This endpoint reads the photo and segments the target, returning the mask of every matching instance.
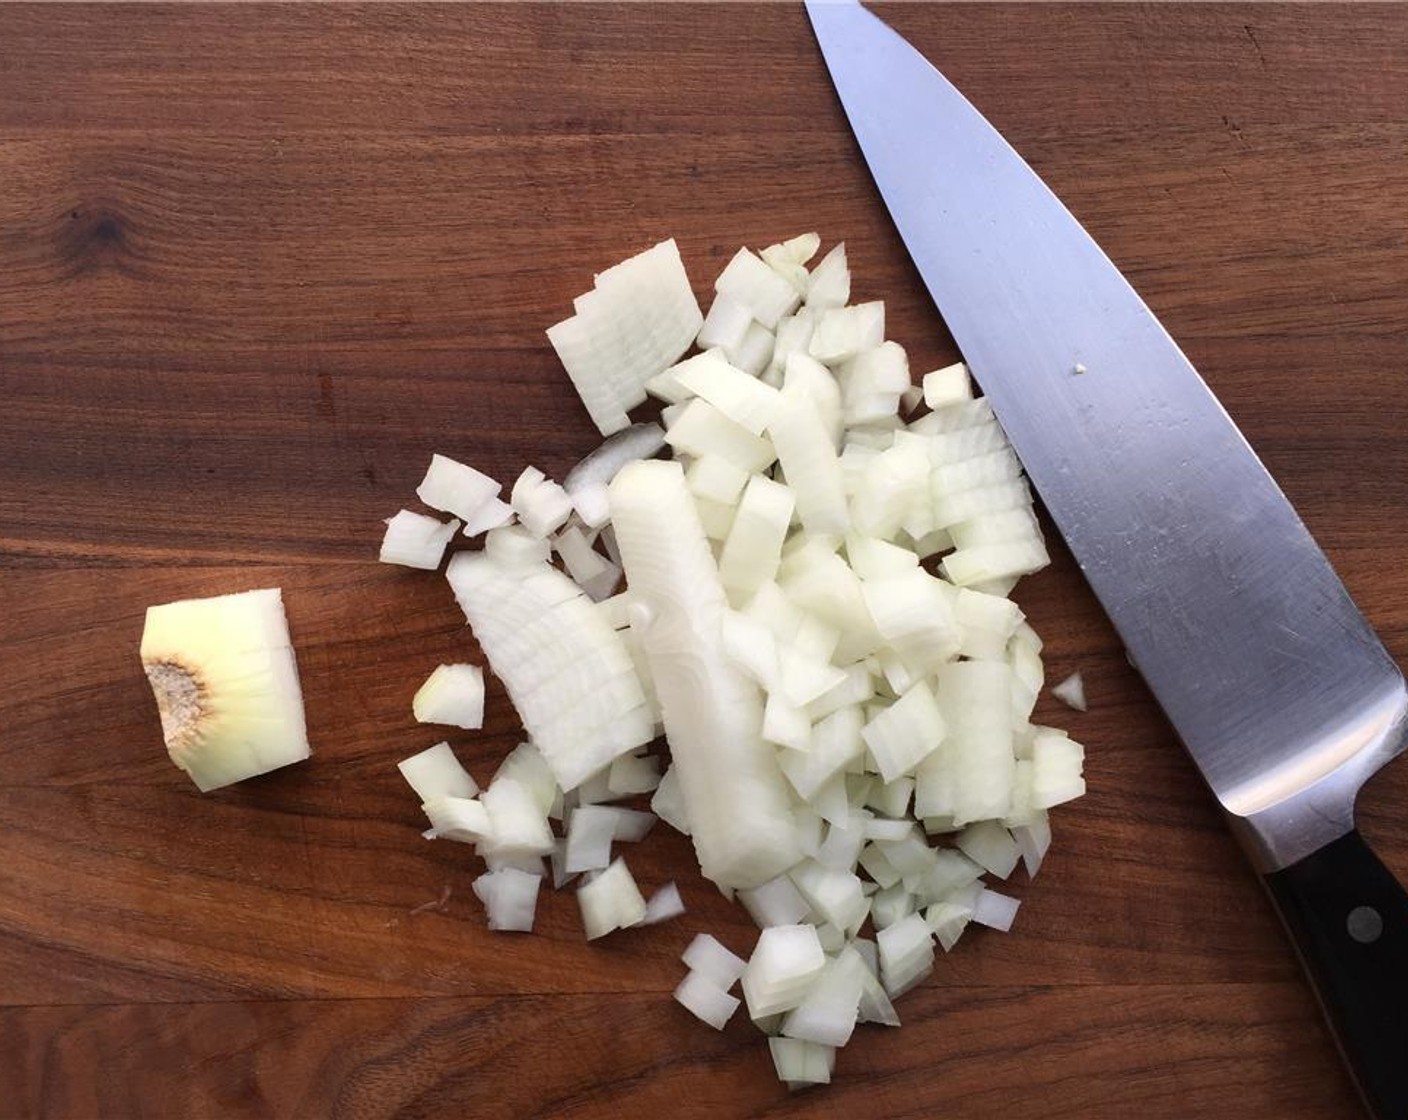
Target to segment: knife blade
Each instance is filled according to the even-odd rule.
[[[1286,498],[1187,358],[1097,244],[1006,141],[923,56],[873,14],[849,0],[808,0],[807,9],[832,80],[874,179],[916,267],[1054,522],[1143,676],[1225,812],[1285,921],[1368,1104],[1381,1116],[1408,1117],[1408,1013],[1408,897],[1354,829],[1354,799],[1363,782],[1403,748],[1408,702],[1403,677]]]

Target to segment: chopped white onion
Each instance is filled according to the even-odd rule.
[[[624,860],[619,858],[606,869],[578,889],[577,896],[588,940],[594,940],[616,930],[640,924],[644,920],[647,910],[646,904]]]
[[[959,850],[990,873],[1006,879],[1015,867],[1020,855],[1019,849],[1008,831],[995,821],[985,820],[968,826],[957,837],[955,842]]]
[[[486,809],[480,801],[462,797],[442,796],[429,799],[422,804],[422,808],[431,824],[430,831],[435,838],[444,838],[466,843],[478,843],[492,837],[492,825]]]
[[[466,537],[474,537],[500,527],[510,524],[515,517],[512,506],[496,497],[483,504],[474,517],[465,523],[463,532]]]
[[[578,513],[589,527],[599,527],[607,518],[606,486],[625,463],[653,457],[665,446],[663,430],[655,423],[634,424],[611,436],[570,470],[564,480],[563,487],[571,498]]]
[[[548,329],[547,335],[592,418],[605,436],[629,427],[627,412],[645,400],[644,385],[686,352],[704,322],[674,241],[668,240],[597,275],[594,290],[576,301],[576,315]]]
[[[777,414],[783,402],[779,392],[730,364],[724,357],[707,355],[679,367],[676,382],[694,395],[710,403],[729,419],[754,435],[761,435]]]
[[[554,843],[547,812],[529,787],[515,778],[499,776],[480,794],[480,800],[488,814],[491,830],[491,851],[501,856],[542,856],[552,853]]]
[[[853,872],[825,866],[815,860],[807,859],[798,864],[788,873],[816,916],[853,936],[858,932],[869,911],[869,903],[864,893],[860,879]]]
[[[706,400],[695,398],[683,405],[678,415],[668,422],[665,440],[677,454],[696,456],[712,453],[721,456],[746,472],[763,471],[775,461],[776,454],[770,441],[753,433],[730,419]]]
[[[772,355],[766,373],[780,378],[793,354],[805,356],[815,327],[816,314],[811,308],[803,308],[794,315],[786,317],[779,322],[773,341]]]
[[[754,1020],[796,1007],[824,967],[826,958],[814,925],[799,924],[764,928],[741,976],[742,988],[750,1015]]]
[[[770,330],[775,328],[781,317],[792,313],[801,302],[801,295],[795,286],[747,249],[740,249],[716,280],[714,289],[721,295],[725,295],[746,307],[753,318]]]
[[[811,907],[790,878],[784,875],[753,888],[738,891],[736,896],[760,928],[795,925],[805,920],[811,912]]]
[[[864,351],[876,348],[884,341],[884,303],[878,301],[858,305],[828,309],[822,312],[818,318],[808,349],[809,354],[824,364],[837,365]]]
[[[749,326],[740,344],[736,347],[725,351],[730,362],[741,371],[753,377],[760,377],[766,370],[775,348],[775,337],[772,331],[753,321]]]
[[[644,837],[657,816],[693,838],[701,869],[763,929],[748,963],[704,935],[691,944],[676,1000],[719,1029],[739,1006],[728,990],[740,976],[751,1019],[770,1039],[779,1076],[793,1087],[829,1080],[836,1053],[860,1022],[899,1023],[892,1000],[932,971],[936,943],[950,951],[970,922],[1008,929],[1018,902],[984,886],[984,875],[1007,878],[1020,858],[1034,876],[1052,840],[1047,809],[1084,792],[1083,749],[1061,732],[1029,722],[1044,679],[1040,642],[1008,595],[1020,576],[1047,564],[1047,551],[1020,463],[962,362],[912,382],[904,348],[884,338],[884,303],[852,305],[844,245],[806,271],[821,239],[808,234],[730,260],[706,318],[700,315],[672,241],[606,271],[550,334],[593,417],[612,436],[557,485],[527,467],[504,503],[495,481],[437,456],[421,495],[485,535],[483,553],[456,555],[447,571],[458,600],[533,740],[516,747],[482,795],[444,743],[401,763],[432,822],[426,835],[471,842],[490,870],[475,883],[493,928],[529,929],[546,855],[556,887],[584,873],[578,896],[588,938],[684,912],[673,882],[646,901],[612,844]],[[455,526],[403,511],[385,556],[435,567]],[[649,393],[665,402],[661,424],[629,427],[625,413]],[[643,746],[664,726],[673,761],[663,774]],[[603,804],[649,792],[653,814]],[[1081,702],[1079,676],[1054,688],[1058,700]],[[640,462],[668,445],[678,462]],[[708,350],[680,361],[691,337]],[[857,936],[868,918],[877,940]],[[921,402],[932,410],[904,424]]]
[[[696,498],[724,505],[737,506],[744,488],[752,476],[720,456],[707,454],[695,459],[686,470],[686,478],[691,492]]]
[[[921,680],[908,689],[897,701],[882,710],[863,727],[861,733],[883,780],[888,783],[911,773],[938,745],[944,734],[944,721],[932,692]]]
[[[623,755],[613,761],[608,772],[607,782],[608,788],[613,795],[620,797],[654,792],[661,782],[658,759],[650,756],[632,755]]]
[[[511,504],[521,523],[536,537],[547,537],[562,527],[573,510],[571,499],[565,490],[534,467],[529,466],[524,469],[512,488]]]
[[[1074,672],[1059,683],[1053,686],[1051,692],[1053,696],[1072,709],[1083,712],[1087,710],[1087,704],[1082,673]]]
[[[922,906],[947,899],[956,891],[961,890],[978,881],[985,869],[961,851],[950,849],[939,849],[934,852],[933,861],[917,884],[916,894]]]
[[[550,866],[554,889],[560,890],[577,876],[567,873],[565,867],[565,839],[555,839],[553,851],[549,854]]]
[[[661,923],[685,913],[686,909],[676,883],[670,882],[655,892],[647,902],[645,915],[640,924],[648,925]]]
[[[808,307],[820,310],[842,307],[848,303],[850,295],[850,279],[844,242],[833,247],[812,271],[809,278],[805,301]]]
[[[1033,783],[1033,807],[1039,809],[1046,809],[1084,794],[1085,782],[1081,774],[1083,759],[1083,747],[1063,734],[1043,728],[1032,740]]]
[[[501,490],[499,483],[471,467],[436,453],[416,493],[427,506],[452,514],[464,522],[472,522],[483,506],[495,499]]]
[[[871,898],[871,917],[876,931],[885,930],[915,912],[915,896],[909,893],[902,881],[879,890]]]
[[[490,530],[485,537],[483,555],[506,570],[513,572],[528,572],[547,561],[551,552],[551,546],[547,540],[537,537],[521,526],[509,524]],[[451,574],[447,568],[447,578]]]
[[[813,534],[842,536],[850,530],[850,518],[839,460],[823,415],[809,395],[797,387],[800,383],[795,380],[785,384],[780,398],[783,406],[776,411],[768,427],[768,432],[796,504],[797,515],[806,531]]]
[[[459,664],[438,666],[414,696],[412,705],[415,718],[422,723],[446,724],[466,729],[476,729],[483,726],[484,701],[484,683],[482,670],[478,666]]]
[[[878,932],[876,939],[878,949],[881,979],[887,993],[892,999],[913,987],[932,971],[934,960],[933,932],[920,914],[910,914]]]
[[[494,774],[493,781],[510,780],[516,781],[532,795],[534,803],[544,815],[561,817],[562,792],[558,786],[551,771],[541,753],[534,744],[525,742],[517,745],[503,760]]]
[[[1052,834],[1048,817],[1045,811],[1037,810],[1031,824],[1012,827],[1012,835],[1018,846],[1029,877],[1034,878],[1039,870],[1052,841]]]
[[[758,253],[764,261],[790,283],[801,294],[805,294],[810,278],[805,266],[820,247],[820,236],[815,233],[807,233],[778,244],[770,245]]]
[[[778,1080],[785,1082],[793,1090],[816,1084],[829,1084],[834,1067],[835,1048],[803,1040],[779,1036],[768,1038],[769,1046]]]
[[[725,589],[739,599],[745,599],[775,576],[781,560],[781,549],[794,509],[794,494],[785,487],[761,475],[754,474],[748,480],[719,559],[719,576]]]
[[[571,811],[568,818],[564,859],[564,869],[568,874],[605,869],[611,862],[611,845],[614,838],[616,825],[615,810],[609,807],[594,805],[582,805]]]
[[[939,409],[971,400],[973,396],[971,380],[966,364],[959,362],[924,375],[922,385],[924,403],[931,409]]]
[[[711,935],[702,932],[696,936],[682,955],[681,959],[690,970],[708,980],[722,991],[729,991],[745,971],[747,962],[730,951]]]
[[[533,929],[536,903],[541,877],[512,868],[507,868],[482,874],[472,884],[474,892],[486,907],[489,930],[529,932]]]
[[[945,952],[951,951],[972,919],[974,911],[973,906],[965,902],[945,901],[930,906],[925,913],[925,919]]]
[[[829,960],[800,1003],[785,1016],[781,1029],[784,1036],[832,1047],[842,1047],[848,1043],[856,1025],[864,992],[865,963],[854,953],[835,957]]]
[[[928,757],[917,772],[916,811],[920,816],[949,816],[959,825],[1004,817],[1011,805],[1014,764],[1011,712],[1011,672],[1005,662],[969,661],[947,664],[939,670],[937,694],[948,732],[940,748]]]
[[[1018,900],[985,888],[979,895],[973,910],[972,920],[977,923],[1004,932],[1010,930],[1020,904]]]
[[[856,866],[866,842],[866,826],[870,817],[863,811],[854,811],[848,820],[831,823],[827,826],[825,838],[812,858],[819,864],[830,869],[849,872]]]
[[[443,523],[432,517],[406,510],[402,510],[386,521],[387,527],[380,548],[379,561],[428,571],[438,568],[447,545],[462,523],[457,520]]]
[[[677,831],[687,836],[691,834],[686,808],[676,769],[672,764],[666,769],[650,802],[651,810],[658,817]]]
[[[441,797],[474,798],[479,791],[477,784],[456,758],[448,742],[441,742],[401,761],[397,767],[423,803]]]
[[[611,487],[612,515],[631,593],[632,630],[639,630],[661,706],[697,854],[705,876],[726,887],[751,887],[768,880],[797,860],[788,794],[770,750],[761,738],[762,717],[757,688],[736,668],[723,649],[721,627],[727,604],[717,570],[678,463],[642,462],[629,465],[618,474]]]
[[[457,599],[497,675],[501,678],[524,724],[564,791],[607,767],[613,759],[648,743],[654,735],[654,721],[629,653],[620,636],[569,578],[542,562],[522,573],[503,569],[487,554],[459,553],[446,571]]]
[[[691,970],[676,988],[673,995],[674,999],[692,1013],[695,1017],[718,1030],[722,1030],[742,1002],[738,998],[730,995],[707,976]]]
[[[900,1026],[900,1020],[889,997],[879,979],[879,962],[877,946],[873,941],[857,938],[848,944],[842,955],[853,954],[861,964],[862,995],[858,1009],[858,1021],[862,1023],[875,1023],[888,1026]]]
[[[697,346],[706,352],[713,348],[724,350],[736,348],[741,344],[753,319],[752,310],[744,303],[725,293],[718,293],[715,298],[708,313],[704,318],[696,339]]]
[[[581,530],[574,525],[570,525],[553,538],[553,548],[559,554],[569,575],[595,601],[600,602],[610,597],[621,577],[619,567],[594,550]]]

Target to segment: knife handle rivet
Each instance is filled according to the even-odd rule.
[[[1368,906],[1359,906],[1350,911],[1346,920],[1346,929],[1352,939],[1361,944],[1371,944],[1378,940],[1383,931],[1383,918],[1375,908]]]

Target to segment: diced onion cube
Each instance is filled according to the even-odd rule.
[[[809,354],[824,364],[835,365],[880,345],[884,339],[884,303],[878,301],[869,303],[824,310],[818,318],[808,350]]]
[[[795,925],[807,918],[811,907],[788,876],[780,876],[755,888],[737,891],[737,897],[760,928]]]
[[[604,871],[578,889],[577,895],[587,938],[593,940],[619,929],[639,924],[644,920],[647,910],[646,904],[624,860],[619,858]]]
[[[544,476],[542,472],[530,466],[524,469],[512,488],[511,505],[523,525],[537,537],[546,537],[560,529],[573,511],[572,499],[560,485]]]
[[[652,792],[658,788],[661,778],[658,759],[650,756],[624,755],[614,760],[610,767],[607,780],[608,788],[612,794],[621,797]]]
[[[712,348],[733,349],[741,344],[753,319],[753,313],[747,305],[724,293],[718,293],[702,323],[695,343],[706,352]]]
[[[512,506],[498,498],[493,498],[482,506],[474,518],[465,523],[463,532],[466,537],[475,537],[494,529],[509,525],[515,517]]]
[[[979,896],[974,907],[972,920],[977,923],[1004,932],[1009,931],[1011,927],[1020,904],[1018,900],[991,890],[984,889]]]
[[[474,780],[459,762],[448,743],[441,742],[398,763],[398,769],[423,802],[441,797],[474,798],[478,792],[478,787]]]
[[[934,958],[933,933],[921,914],[911,914],[878,932],[876,940],[878,945],[881,978],[887,993],[894,998],[915,985],[932,971]]]
[[[533,927],[536,903],[541,876],[510,868],[484,873],[473,882],[473,891],[486,906],[489,930],[530,932]]]
[[[439,566],[446,546],[462,524],[456,519],[445,524],[432,517],[403,509],[386,522],[387,528],[382,541],[379,556],[380,562],[433,571]]]
[[[540,856],[550,854],[555,846],[546,811],[530,789],[520,781],[510,777],[497,777],[480,795],[480,800],[487,811],[492,831],[492,852],[502,856]]]
[[[741,978],[742,987],[751,1017],[755,1019],[790,1009],[799,1003],[810,985],[824,967],[826,958],[815,928],[809,925],[771,926],[763,930]]]
[[[677,886],[672,882],[662,887],[651,896],[646,905],[646,912],[640,924],[646,925],[657,924],[671,919],[685,913],[686,909]]]
[[[747,962],[730,951],[711,935],[702,933],[697,935],[682,955],[681,959],[691,971],[701,975],[723,991],[728,991],[744,972]]]
[[[1052,687],[1051,692],[1054,697],[1073,709],[1082,712],[1087,710],[1087,704],[1082,673],[1076,672],[1071,674],[1063,680]]]
[[[844,307],[850,299],[850,279],[844,242],[832,248],[810,273],[806,295],[806,306],[819,310]]]
[[[483,727],[484,699],[484,683],[482,670],[478,666],[458,664],[438,666],[414,696],[412,705],[414,716],[419,722],[451,725],[465,729],[475,729]]]
[[[502,487],[499,483],[471,467],[436,453],[416,493],[422,501],[433,508],[447,512],[466,522],[473,521],[482,507],[498,496]]]
[[[747,307],[752,317],[768,329],[775,328],[780,318],[794,311],[801,301],[801,295],[793,285],[747,249],[740,249],[714,283],[716,292],[728,296]]]
[[[829,1083],[834,1066],[835,1050],[831,1047],[803,1040],[779,1036],[768,1038],[769,1046],[778,1079],[786,1083],[790,1089],[802,1088],[809,1085]]]
[[[924,375],[922,382],[924,402],[931,409],[939,409],[962,403],[973,398],[971,379],[966,364],[959,362]]]
[[[690,971],[674,991],[674,998],[697,1018],[718,1030],[722,1030],[739,1006],[741,1001],[720,988],[712,979],[697,972]]]
[[[1001,878],[1007,878],[1015,867],[1020,855],[1019,849],[1008,831],[995,821],[982,821],[965,828],[955,840],[960,851],[989,872]]]
[[[896,701],[880,712],[862,728],[862,735],[878,767],[882,781],[892,782],[909,773],[931,752],[936,749],[944,733],[944,721],[931,690],[921,681],[915,684]]]
[[[1033,806],[1038,809],[1045,809],[1082,795],[1085,791],[1085,782],[1081,774],[1084,750],[1080,744],[1059,733],[1045,732],[1037,734],[1032,743],[1033,781]]]
[[[492,823],[485,807],[480,800],[451,796],[442,796],[429,799],[422,804],[422,808],[431,824],[431,833],[436,837],[467,843],[478,843],[492,837]]]

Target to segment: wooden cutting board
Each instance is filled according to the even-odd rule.
[[[541,333],[606,264],[674,235],[701,294],[730,253],[812,228],[849,245],[858,296],[887,299],[890,332],[925,370],[955,356],[872,189],[798,7],[0,7],[0,1115],[7,1117],[550,1117],[685,1116],[1332,1118],[1357,1116],[1355,1098],[1271,909],[1066,553],[1023,587],[1022,603],[1047,641],[1050,679],[1084,671],[1091,711],[1038,710],[1088,744],[1089,797],[1055,814],[1056,845],[1038,881],[1013,883],[1024,905],[1012,935],[974,931],[901,1006],[903,1029],[862,1028],[828,1089],[791,1096],[773,1080],[765,1044],[741,1018],[716,1035],[671,1003],[680,949],[700,929],[746,951],[751,924],[692,872],[688,843],[662,827],[629,855],[643,884],[679,881],[690,913],[672,924],[585,944],[571,894],[543,898],[532,937],[485,931],[468,848],[420,839],[421,813],[393,764],[435,738],[409,718],[410,695],[434,664],[476,654],[442,579],[374,563],[381,520],[407,502],[433,450],[510,480],[528,462],[560,476],[596,439]],[[885,14],[989,115],[1127,271],[1263,455],[1396,657],[1408,656],[1408,333],[1408,19],[1397,6],[996,6],[887,8]],[[298,651],[315,754],[309,763],[204,797],[167,762],[135,650],[148,603],[262,586],[282,586]],[[1362,827],[1400,876],[1408,874],[1408,763],[1398,762],[1364,793]],[[495,686],[486,731],[452,739],[481,781],[519,736],[512,710]]]

